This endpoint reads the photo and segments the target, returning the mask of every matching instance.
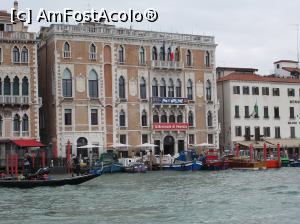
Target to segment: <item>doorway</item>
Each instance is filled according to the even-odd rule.
[[[175,139],[171,136],[167,136],[166,138],[165,136],[164,143],[164,153],[165,155],[169,154],[173,156],[175,153]]]

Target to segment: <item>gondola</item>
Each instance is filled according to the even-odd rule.
[[[91,180],[103,174],[101,170],[100,172],[96,172],[94,173],[81,176],[78,176],[69,178],[59,179],[39,180],[40,179],[32,180],[15,180],[11,179],[11,180],[6,179],[0,180],[0,187],[13,188],[26,188],[47,187],[55,187],[67,185],[78,185]]]

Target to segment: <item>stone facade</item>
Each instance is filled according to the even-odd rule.
[[[216,45],[213,37],[122,29],[107,25],[80,24],[82,25],[53,25],[49,28],[41,28],[41,44],[38,50],[41,79],[40,82],[41,94],[45,102],[41,110],[42,124],[41,131],[42,137],[46,142],[58,148],[59,156],[65,157],[67,141],[71,142],[73,154],[78,154],[78,147],[85,143],[98,145],[101,151],[116,143],[128,144],[134,146],[147,142],[156,143],[167,153],[174,154],[195,144],[209,141],[218,146],[219,125],[217,113],[219,106],[216,99],[215,51]],[[170,127],[156,128],[161,124],[170,124]],[[90,152],[79,151],[86,156]]]
[[[10,14],[1,10],[0,15],[0,25],[1,29],[0,34],[0,161],[1,165],[3,165],[6,150],[10,150],[14,147],[11,142],[11,140],[20,139],[32,139],[39,140],[39,109],[41,101],[38,96],[38,84],[37,61],[37,43],[35,34],[27,32],[27,28],[22,23],[12,24],[10,22]],[[17,7],[17,2],[15,2],[15,7]]]

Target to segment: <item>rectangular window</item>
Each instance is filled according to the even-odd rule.
[[[264,118],[268,119],[269,117],[269,115],[268,106],[265,106],[264,109]]]
[[[127,144],[127,136],[125,135],[121,135],[119,136],[120,138],[120,143],[123,144]]]
[[[96,109],[91,109],[91,125],[98,125],[98,110]]]
[[[280,127],[275,127],[275,138],[279,139],[280,137],[281,139],[280,131]]]
[[[70,109],[65,109],[65,125],[72,125],[72,110]]]
[[[290,107],[290,119],[294,119],[295,117],[294,111],[294,107]]]
[[[290,127],[291,137],[291,138],[295,138],[296,137],[295,134],[295,127]]]
[[[274,107],[274,118],[279,119],[280,117],[279,111],[279,107]]]
[[[214,141],[213,134],[208,134],[208,143],[210,144],[214,144]]]
[[[259,95],[259,87],[252,87],[252,95]]]
[[[235,106],[235,118],[240,118],[239,110],[239,106]]]
[[[236,137],[241,137],[242,135],[242,127],[240,126],[236,126],[235,129],[235,133]]]
[[[148,135],[147,134],[143,134],[142,137],[142,144],[148,143]]]
[[[264,127],[264,137],[270,137],[270,127]]]
[[[290,97],[294,97],[295,95],[295,89],[289,88],[288,91],[288,96]]]
[[[255,141],[260,141],[261,140],[260,131],[260,127],[256,127],[254,128],[255,132]]]
[[[189,134],[189,143],[190,145],[194,145],[195,143],[195,135],[193,134]]]
[[[262,87],[262,95],[269,95],[269,87]]]
[[[273,88],[273,96],[280,96],[280,89],[278,88]]]
[[[245,118],[250,118],[249,110],[249,106],[245,106]]]
[[[245,139],[246,141],[250,141],[251,139],[251,130],[249,126],[246,126],[245,129]]]
[[[250,94],[249,87],[247,86],[243,86],[243,95],[249,95]]]
[[[240,86],[233,86],[233,90],[234,94],[238,94],[239,96],[240,92]]]

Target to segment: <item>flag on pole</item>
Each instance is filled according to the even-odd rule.
[[[258,116],[259,109],[257,103],[257,101],[254,106],[254,109],[251,115],[251,117],[255,117]]]

